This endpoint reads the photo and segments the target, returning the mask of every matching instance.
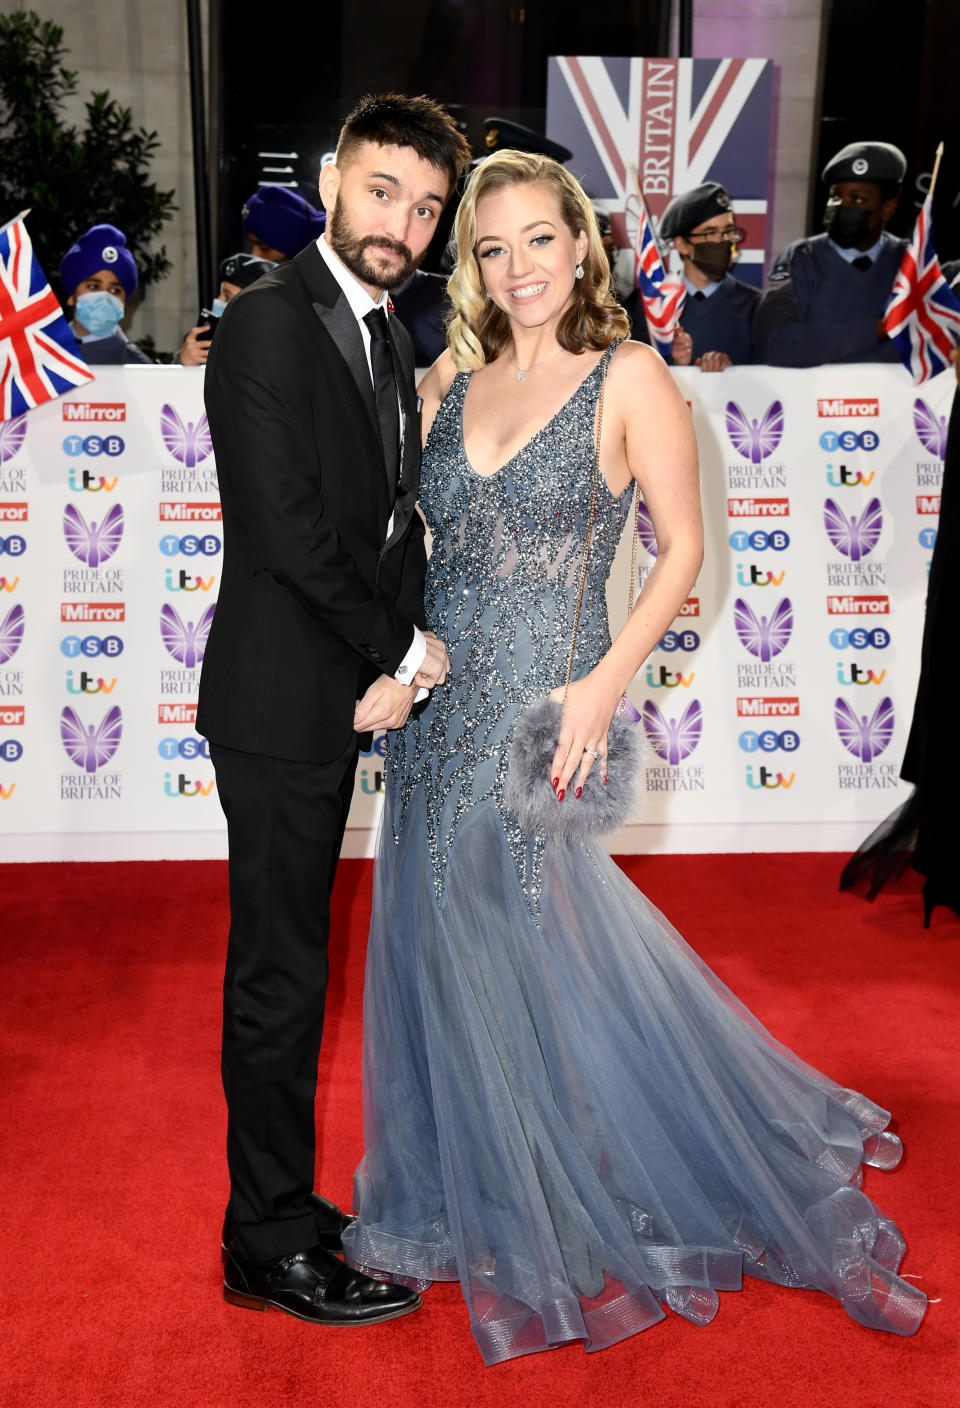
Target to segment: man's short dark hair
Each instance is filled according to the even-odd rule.
[[[453,119],[439,103],[424,95],[412,97],[396,93],[366,95],[362,98],[348,115],[340,132],[336,155],[337,164],[342,165],[353,149],[364,142],[410,148],[421,158],[447,174],[451,193],[457,185],[472,158],[469,145],[457,128]]]

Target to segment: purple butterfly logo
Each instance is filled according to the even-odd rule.
[[[783,597],[769,616],[757,616],[748,604],[742,599],[737,599],[734,604],[734,618],[736,631],[741,643],[749,653],[768,663],[785,649],[791,638],[794,621],[792,604],[789,598]]]
[[[880,537],[883,525],[882,507],[879,498],[872,498],[859,519],[853,515],[848,518],[832,499],[826,499],[824,506],[824,524],[829,539],[833,546],[853,562],[858,562],[872,551]]]
[[[858,717],[848,702],[839,696],[835,701],[834,720],[837,733],[844,747],[863,762],[869,763],[883,752],[890,742],[894,728],[894,710],[892,700],[888,697],[882,698],[871,717],[865,714]]]
[[[783,405],[778,399],[769,406],[761,422],[750,420],[735,402],[729,401],[726,407],[726,429],[734,450],[757,466],[776,450],[782,438],[784,419]]]
[[[915,431],[924,449],[936,458],[941,460],[945,458],[947,435],[947,416],[937,416],[921,397],[914,400],[913,417]]]
[[[19,452],[24,442],[26,431],[26,412],[18,416],[0,422],[0,464],[5,462]]]
[[[656,704],[648,700],[643,705],[643,725],[648,738],[655,752],[669,764],[678,764],[692,754],[700,740],[702,729],[702,711],[700,701],[694,698],[687,706],[679,719],[665,718]]]
[[[216,605],[210,604],[196,623],[183,621],[176,610],[169,603],[161,606],[160,621],[160,631],[166,649],[176,660],[188,668],[193,668],[203,660],[205,650]]]
[[[94,569],[111,558],[119,546],[123,535],[124,519],[122,506],[116,503],[110,508],[99,525],[93,521],[88,524],[82,513],[72,504],[66,504],[63,517],[63,529],[67,545],[73,554],[88,566]]]
[[[164,404],[161,409],[161,436],[168,451],[187,468],[193,468],[213,451],[213,446],[206,414],[202,413],[197,423],[183,422],[175,409],[169,404]]]
[[[651,516],[645,504],[639,503],[637,513],[637,531],[641,544],[652,557],[656,558],[658,554],[658,546]]]
[[[71,707],[62,708],[60,722],[60,735],[65,750],[71,761],[89,773],[93,773],[110,761],[116,752],[120,742],[122,731],[122,715],[119,706],[114,705],[104,716],[98,725],[84,725]]]
[[[0,626],[0,665],[5,664],[12,658],[21,644],[24,632],[24,609],[20,604],[12,606]]]

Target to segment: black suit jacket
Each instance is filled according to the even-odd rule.
[[[206,366],[205,400],[216,456],[223,515],[224,563],[219,598],[202,668],[196,727],[213,742],[235,749],[306,762],[325,763],[343,751],[352,732],[354,702],[380,673],[394,674],[413,640],[412,624],[423,625],[424,529],[415,508],[419,475],[419,434],[410,339],[396,319],[390,322],[403,417],[403,464],[395,505],[381,448],[373,389],[358,323],[318,250],[312,245],[234,298],[225,311]],[[395,521],[385,542],[392,507]]]

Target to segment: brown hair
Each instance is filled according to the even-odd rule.
[[[558,323],[557,341],[565,350],[579,354],[589,349],[600,350],[630,335],[629,319],[614,297],[609,264],[591,204],[581,185],[564,167],[549,157],[506,149],[484,160],[470,176],[456,218],[457,265],[447,285],[454,309],[448,328],[448,344],[457,370],[475,370],[500,356],[511,339],[507,314],[485,296],[476,249],[476,205],[485,194],[508,185],[542,183],[557,196],[563,220],[574,237],[585,232],[589,245],[582,261],[584,273],[574,284],[571,302]]]
[[[342,166],[354,148],[366,141],[381,145],[411,148],[419,157],[448,175],[450,194],[459,182],[471,159],[470,148],[453,119],[438,102],[424,95],[412,97],[396,93],[365,95],[346,117],[339,136],[336,154],[336,164]]]

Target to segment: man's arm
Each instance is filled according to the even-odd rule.
[[[362,573],[342,542],[338,526],[331,521],[324,502],[323,475],[313,433],[313,396],[305,370],[314,364],[304,349],[304,333],[295,311],[278,298],[254,290],[229,305],[206,367],[205,396],[223,494],[254,544],[261,566],[279,583],[290,590],[309,613],[387,675],[394,674],[414,639],[412,624]],[[332,400],[332,414],[349,415]]]

